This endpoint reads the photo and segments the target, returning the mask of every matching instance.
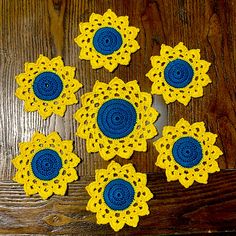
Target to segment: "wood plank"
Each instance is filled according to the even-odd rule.
[[[216,174],[210,175],[209,184],[205,185],[195,183],[190,189],[186,189],[176,182],[167,183],[166,178],[163,173],[148,173],[148,186],[154,194],[154,198],[149,203],[150,211],[150,215],[140,218],[140,222],[138,227],[134,228],[126,226],[118,235],[152,234],[169,234],[189,232],[194,233],[199,233],[231,231],[236,232],[235,224],[236,220],[236,171],[226,170]],[[54,196],[47,201],[41,200],[38,196],[26,197],[21,187],[15,183],[10,181],[0,181],[0,233],[40,233],[67,234],[71,233],[91,235],[98,234],[114,234],[109,225],[97,225],[95,222],[95,214],[87,211],[85,209],[89,197],[84,187],[94,180],[94,177],[82,177],[78,182],[69,185],[68,196],[62,197]]]
[[[130,160],[124,160],[116,156],[115,160],[121,164],[134,163],[138,171],[149,173],[149,186],[154,193],[154,199],[150,201],[151,214],[140,219],[139,227],[135,229],[128,227],[121,231],[120,235],[149,234],[184,234],[193,233],[200,234],[210,232],[236,232],[236,226],[236,174],[235,170],[236,166],[236,79],[235,75],[236,47],[236,13],[235,0],[194,0],[190,1],[180,0],[42,0],[0,0],[0,163],[0,233],[19,233],[30,234],[35,233],[72,234],[114,234],[109,226],[99,226],[95,224],[95,215],[85,210],[88,196],[83,187],[93,180],[95,169],[106,167],[108,163],[97,154],[87,154],[85,147],[85,141],[75,136],[78,124],[73,118],[73,114],[81,105],[80,103],[69,107],[63,119],[54,115],[45,121],[36,113],[26,113],[23,109],[23,103],[13,95],[17,86],[14,77],[23,71],[25,61],[35,61],[40,53],[50,57],[62,55],[66,65],[77,66],[76,77],[85,85],[77,94],[78,98],[85,93],[91,91],[96,80],[107,82],[116,76],[126,81],[137,80],[143,91],[150,92],[151,82],[145,75],[151,67],[150,56],[159,54],[162,43],[173,46],[182,41],[190,48],[199,48],[203,59],[212,63],[209,74],[214,83],[204,88],[204,97],[191,100],[187,108],[177,102],[166,106],[161,96],[155,96],[153,105],[161,114],[156,123],[160,135],[148,142],[148,151],[144,153],[135,152]],[[10,160],[19,153],[18,142],[28,141],[36,130],[46,134],[57,130],[63,138],[75,140],[75,152],[81,157],[82,162],[77,169],[82,180],[70,185],[66,197],[54,196],[46,202],[35,196],[30,198],[26,197],[21,186],[11,181],[15,171]],[[208,130],[219,135],[217,144],[225,153],[219,160],[220,166],[224,171],[210,176],[208,185],[194,184],[188,191],[177,183],[167,183],[162,171],[154,165],[158,154],[152,143],[161,136],[163,125],[174,125],[182,116],[191,122],[204,121]],[[128,15],[130,24],[141,29],[137,39],[142,48],[133,55],[129,66],[119,66],[112,74],[104,69],[92,70],[90,62],[78,60],[80,48],[74,43],[74,39],[79,33],[79,22],[87,22],[92,12],[103,14],[109,7],[119,15]]]

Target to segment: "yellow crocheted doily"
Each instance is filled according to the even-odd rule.
[[[126,83],[116,77],[108,84],[97,81],[94,86],[93,91],[85,94],[81,97],[82,107],[75,113],[75,118],[80,124],[77,131],[77,135],[86,140],[86,147],[88,152],[99,152],[102,158],[108,160],[117,155],[123,158],[130,158],[134,150],[139,151],[146,151],[147,147],[147,139],[153,138],[157,133],[154,123],[157,118],[158,113],[155,109],[151,107],[152,103],[152,95],[145,92],[141,92],[136,80]]]
[[[27,196],[39,193],[42,199],[46,199],[54,193],[58,195],[65,195],[67,187],[67,183],[70,183],[78,179],[77,173],[74,167],[76,167],[80,161],[79,157],[73,153],[73,141],[69,140],[63,141],[55,131],[47,136],[40,133],[36,132],[30,142],[24,142],[19,144],[20,154],[11,161],[13,163],[17,170],[16,174],[13,180],[24,185],[24,190]]]
[[[131,58],[131,54],[137,51],[140,47],[138,43],[135,39],[139,31],[139,29],[135,27],[129,26],[128,16],[123,16],[117,17],[115,13],[108,9],[103,15],[92,13],[89,19],[89,22],[81,23],[79,25],[80,30],[81,34],[74,40],[81,48],[79,59],[91,60],[90,61],[93,69],[104,67],[111,72],[119,65],[117,64],[128,65]]]
[[[165,169],[167,178],[168,181],[172,181],[177,180],[186,188],[192,185],[194,181],[206,184],[208,179],[208,173],[212,173],[220,171],[218,164],[216,160],[219,156],[223,154],[221,150],[216,146],[214,144],[216,140],[217,135],[210,132],[206,132],[204,122],[198,122],[191,125],[187,121],[182,118],[175,126],[168,126],[164,127],[163,132],[163,137],[158,140],[154,143],[156,148],[159,153],[156,164],[158,167]]]
[[[16,80],[19,86],[16,91],[16,96],[20,99],[25,101],[25,111],[38,111],[44,120],[54,113],[58,115],[63,116],[66,110],[66,105],[70,105],[74,104],[78,102],[76,97],[74,93],[80,89],[82,85],[78,80],[74,79],[75,73],[75,67],[65,66],[60,56],[56,57],[51,60],[41,54],[36,62],[37,63],[25,63],[25,72],[20,74],[16,76]]]
[[[110,224],[114,231],[118,231],[123,228],[125,224],[134,227],[138,226],[139,216],[149,215],[149,210],[147,202],[154,196],[146,186],[147,181],[146,174],[136,172],[132,164],[128,164],[123,166],[113,161],[108,165],[107,169],[96,170],[96,174],[95,181],[88,185],[86,189],[91,197],[87,205],[87,210],[96,213],[97,223],[100,224]]]
[[[203,87],[211,83],[210,77],[206,74],[209,68],[210,64],[209,62],[200,59],[200,50],[196,49],[188,50],[181,41],[178,45],[173,48],[169,46],[163,44],[161,47],[160,56],[151,56],[152,69],[145,75],[153,82],[152,89],[152,94],[164,95],[162,96],[167,104],[173,102],[177,100],[178,101],[186,106],[191,99],[191,97],[195,98],[203,96]]]

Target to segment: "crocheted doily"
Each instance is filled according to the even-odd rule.
[[[136,80],[126,83],[116,77],[108,84],[97,81],[92,91],[81,96],[82,106],[75,114],[75,118],[80,124],[77,131],[77,135],[86,140],[86,147],[88,152],[99,152],[102,157],[106,160],[112,159],[116,154],[123,158],[130,158],[134,150],[139,151],[146,151],[147,147],[147,143],[146,140],[154,137],[157,133],[154,123],[157,118],[158,113],[155,109],[151,107],[152,103],[152,97],[149,93],[141,92]]]
[[[46,199],[54,193],[60,195],[65,195],[67,187],[67,183],[70,183],[78,179],[77,173],[74,167],[76,167],[80,161],[80,158],[73,153],[73,141],[69,140],[63,141],[55,131],[47,136],[40,133],[36,132],[30,142],[24,142],[19,144],[20,154],[11,161],[13,163],[17,170],[16,174],[13,180],[24,185],[24,190],[27,195],[32,195],[38,193],[44,199]]]
[[[186,189],[193,184],[194,180],[200,183],[206,184],[208,179],[208,173],[212,173],[220,171],[218,164],[216,160],[219,156],[223,154],[221,150],[216,146],[214,144],[216,140],[217,135],[210,132],[206,132],[204,122],[198,122],[191,125],[187,121],[182,118],[175,126],[168,126],[164,127],[163,132],[163,137],[159,139],[154,143],[156,148],[159,153],[157,160],[156,165],[166,170],[167,181],[171,181],[178,180]]]
[[[149,210],[147,202],[154,196],[146,186],[147,181],[146,174],[136,172],[132,164],[121,166],[113,161],[108,165],[107,169],[96,170],[96,174],[95,181],[88,185],[86,189],[91,197],[87,205],[87,210],[91,211],[96,213],[97,223],[100,224],[110,224],[114,231],[118,231],[123,228],[125,224],[135,227],[137,226],[139,220],[139,216],[149,215]]]
[[[82,85],[78,80],[74,79],[75,73],[75,67],[65,66],[60,56],[55,58],[51,60],[41,54],[36,62],[37,63],[25,63],[25,72],[20,74],[16,76],[16,80],[19,86],[16,91],[16,96],[20,99],[25,101],[25,111],[38,111],[44,120],[45,119],[50,116],[54,113],[58,115],[63,116],[66,110],[66,105],[70,105],[74,104],[78,102],[76,97],[74,93],[80,89]]]
[[[89,22],[81,23],[79,25],[81,34],[74,40],[81,48],[79,59],[91,60],[90,61],[93,69],[104,67],[111,72],[119,65],[117,64],[128,65],[131,58],[131,54],[138,50],[140,47],[138,43],[135,39],[140,29],[130,26],[129,25],[128,16],[123,16],[117,17],[115,13],[109,9],[103,15],[92,13],[89,19]]]
[[[200,59],[200,50],[196,49],[188,50],[181,41],[178,45],[173,48],[169,46],[163,44],[161,47],[160,56],[151,56],[152,69],[145,75],[153,82],[152,89],[153,94],[163,95],[164,100],[167,104],[173,102],[177,100],[178,101],[186,106],[191,99],[191,97],[195,98],[203,96],[203,87],[211,83],[210,77],[206,74],[209,68],[210,64],[209,62]]]

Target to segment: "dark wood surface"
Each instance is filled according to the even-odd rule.
[[[224,153],[219,162],[222,172],[210,175],[208,185],[195,184],[188,189],[184,189],[178,182],[167,183],[164,172],[155,166],[157,152],[152,144],[155,139],[148,141],[148,153],[135,153],[129,161],[116,157],[114,160],[122,164],[132,162],[138,171],[148,173],[148,185],[154,194],[154,199],[149,202],[150,215],[141,218],[138,228],[126,227],[120,231],[119,235],[156,234],[227,232],[236,232],[236,114],[235,44],[236,0],[191,0],[156,0],[70,0],[66,1],[54,0],[0,0],[0,169],[0,233],[17,234],[49,233],[60,234],[114,234],[109,225],[101,226],[96,224],[95,214],[84,210],[89,197],[84,188],[88,184],[94,180],[94,171],[98,168],[106,167],[108,163],[97,154],[88,154],[85,149],[85,141],[74,135],[78,125],[72,115],[80,107],[80,103],[68,108],[64,118],[53,116],[45,121],[36,113],[24,113],[23,103],[13,95],[17,86],[14,77],[23,71],[24,61],[35,61],[40,54],[50,57],[62,55],[66,65],[77,66],[76,76],[85,86],[78,92],[78,96],[91,90],[96,80],[107,82],[117,76],[125,81],[138,80],[143,91],[150,92],[151,83],[145,75],[151,67],[150,56],[159,54],[161,43],[173,46],[182,41],[188,48],[200,48],[202,58],[212,63],[209,73],[213,83],[204,89],[204,97],[192,100],[187,107],[177,102],[166,106],[160,96],[154,96],[154,106],[160,111],[161,115],[156,124],[161,135],[163,125],[174,125],[182,116],[191,122],[204,121],[207,125],[208,130],[219,135],[217,143]],[[41,200],[38,196],[26,197],[22,187],[11,180],[15,172],[10,160],[19,153],[17,143],[24,141],[28,141],[36,130],[46,134],[57,130],[63,138],[75,140],[75,151],[83,160],[77,169],[81,179],[69,185],[67,197],[54,196],[47,201]],[[91,12],[103,14],[109,7],[119,15],[128,15],[131,25],[141,28],[137,39],[142,49],[133,54],[130,66],[119,66],[112,74],[104,69],[92,70],[89,62],[78,60],[80,50],[73,40],[79,33],[78,24],[82,21],[88,21]]]

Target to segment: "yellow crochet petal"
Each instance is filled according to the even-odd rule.
[[[178,101],[186,106],[187,106],[187,105],[191,99],[191,96],[189,94],[185,93],[178,95],[177,99]]]
[[[79,26],[81,34],[75,38],[75,42],[81,47],[79,58],[81,59],[90,60],[93,69],[97,69],[103,67],[112,72],[119,64],[126,65],[129,63],[131,54],[138,50],[140,47],[138,43],[135,39],[139,31],[137,28],[129,26],[128,17],[118,17],[112,10],[108,9],[103,15],[92,13],[89,19],[89,22],[82,23],[81,22]],[[121,37],[122,41],[119,45],[115,45],[114,50],[112,50],[112,47],[109,47],[107,52],[103,44],[103,49],[99,49],[96,45],[94,40],[96,40],[95,36],[100,37],[98,31],[105,28],[110,28],[115,31],[114,36],[116,38],[116,34]],[[120,42],[119,37],[116,42]]]
[[[136,215],[132,215],[134,216],[130,216],[127,221],[126,224],[133,227],[137,227],[139,221],[139,217]]]
[[[200,183],[205,184],[207,184],[208,177],[208,173],[202,170],[200,171],[199,171],[197,176],[195,176],[195,180]]]
[[[114,12],[111,11],[113,10],[109,9],[104,13],[103,18],[105,21],[109,22],[113,19],[116,20],[117,16]]]
[[[150,213],[149,208],[147,203],[142,203],[141,208],[140,206],[141,209],[139,211],[139,216],[143,216],[151,214]]]
[[[209,85],[207,84],[212,83],[211,79],[210,78],[207,74],[203,74],[203,76],[202,74],[200,78],[201,80],[201,85],[204,86]]]
[[[197,139],[200,135],[198,134],[203,134],[203,138],[205,135],[206,130],[204,122],[197,122],[191,125],[191,135],[196,137]]]
[[[35,194],[38,193],[38,189],[36,185],[35,187],[32,183],[33,182],[27,182],[29,183],[25,183],[24,186],[24,190],[27,196],[30,196]]]
[[[200,97],[204,96],[203,95],[203,87],[201,86],[194,86],[192,90],[191,91],[191,96],[195,98]]]
[[[52,188],[48,187],[43,187],[43,188],[38,190],[38,192],[41,198],[45,200],[49,198],[53,193],[53,192]]]
[[[110,225],[115,232],[117,232],[124,227],[125,222],[122,220],[118,221],[118,220],[113,219],[110,221]],[[138,225],[136,223],[136,226],[132,226],[135,227]],[[127,223],[128,225],[128,222]]]
[[[209,173],[213,173],[221,171],[220,170],[220,169],[217,162],[215,161],[213,161],[207,165],[208,174]]]
[[[167,177],[167,181],[173,181],[178,180],[186,188],[190,187],[193,183],[195,181],[206,184],[208,179],[208,174],[220,171],[218,164],[215,160],[223,153],[218,147],[214,145],[217,135],[211,133],[206,131],[204,122],[198,122],[191,124],[182,118],[177,123],[175,126],[167,126],[163,128],[163,137],[158,140],[154,143],[156,149],[159,153],[155,164],[159,167],[164,169]]]
[[[200,59],[200,49],[194,49],[188,50],[186,46],[181,42],[173,48],[169,46],[162,44],[160,52],[160,56],[152,56],[151,59],[152,68],[150,70],[146,75],[153,83],[152,86],[152,93],[155,94],[162,95],[164,99],[167,104],[171,103],[177,100],[178,101],[186,106],[190,101],[192,97],[195,98],[203,96],[203,87],[212,82],[207,74],[210,64],[209,62]]]
[[[200,50],[198,49],[194,49],[188,50],[186,47],[186,50],[185,50],[187,58],[191,59],[194,60],[192,59],[199,60],[200,60]]]
[[[179,176],[179,182],[186,188],[190,187],[193,183],[194,181],[194,179],[193,178],[189,178],[184,175],[180,175],[182,176]]]
[[[63,182],[59,182],[61,183],[54,186],[53,187],[53,192],[57,195],[64,196],[66,194],[67,188],[67,184]]]
[[[16,90],[15,95],[21,100],[25,101],[25,111],[29,112],[36,111],[41,115],[44,120],[54,113],[63,116],[66,109],[66,105],[70,105],[74,104],[78,102],[74,94],[77,90],[83,86],[78,80],[73,79],[75,74],[75,67],[65,66],[60,56],[50,59],[42,55],[41,54],[35,63],[25,63],[25,72],[20,74],[16,76],[16,80],[19,86]],[[39,83],[40,80],[38,76],[42,76],[50,80],[52,75],[53,80],[57,86],[55,89],[56,92],[52,95],[51,90],[47,90],[47,86],[55,86],[49,81],[45,80],[44,85],[40,84],[39,89],[35,90],[35,84]],[[41,93],[41,88],[45,92]],[[50,73],[50,77],[49,75],[43,73]],[[39,80],[36,82],[37,78]]]
[[[177,123],[175,127],[177,128],[175,129],[184,130],[182,129],[187,129],[190,125],[190,123],[183,118],[181,118]]]
[[[27,195],[32,195],[38,193],[43,199],[47,199],[49,197],[54,193],[60,195],[64,195],[68,186],[66,184],[78,179],[77,173],[74,167],[76,167],[80,161],[80,158],[73,153],[73,145],[72,147],[73,142],[69,140],[63,141],[58,133],[54,132],[46,136],[38,132],[35,132],[30,142],[20,143],[20,154],[11,161],[17,170],[15,176],[13,180],[19,183],[24,185],[24,189]],[[48,169],[43,167],[51,165],[55,165],[50,169],[49,173],[47,173]],[[41,151],[40,155],[36,154]],[[54,174],[52,170],[56,170]],[[41,161],[43,161],[43,165],[42,166]],[[37,158],[36,162],[34,158]]]
[[[113,158],[117,155],[126,159],[130,158],[134,151],[147,151],[147,144],[146,140],[154,137],[158,133],[154,124],[159,114],[152,106],[152,96],[145,92],[141,92],[137,81],[131,81],[127,83],[116,77],[115,76],[108,84],[97,81],[93,87],[93,91],[83,95],[81,99],[82,106],[74,115],[75,119],[80,123],[76,133],[80,137],[86,139],[86,148],[87,152],[99,152],[101,156],[104,160],[109,160]],[[130,117],[128,119],[136,119],[132,124],[134,129],[128,132],[123,136],[117,137],[112,134],[116,128],[116,127],[107,133],[105,129],[102,128],[100,121],[104,122],[98,118],[102,107],[107,103],[113,102],[119,98],[118,102],[127,103],[133,109],[132,114],[136,114],[134,118]],[[115,109],[115,114],[124,114],[123,118],[127,120],[125,111],[126,107],[122,106],[122,110],[119,106]],[[128,121],[124,120],[118,127],[118,129],[123,129],[122,125],[126,125],[130,123],[130,120]],[[127,110],[128,114],[131,110]]]
[[[96,170],[96,174],[95,181],[89,184],[86,189],[90,196],[86,209],[92,212],[96,213],[97,223],[100,224],[105,224],[109,223],[114,231],[118,231],[123,228],[125,224],[135,227],[137,226],[139,220],[139,216],[149,215],[149,211],[147,203],[153,196],[151,192],[146,186],[146,174],[136,172],[132,164],[123,165],[123,166],[113,161],[108,165],[107,169]],[[115,181],[124,181],[129,183],[134,192],[134,199],[131,199],[130,205],[125,207],[124,209],[116,210],[110,204],[106,199],[110,199],[103,196],[107,194],[106,189],[109,184],[115,183]],[[123,188],[122,182],[119,182],[119,188]],[[121,191],[121,194],[124,194],[124,191]],[[129,187],[126,191],[130,191]],[[119,207],[121,205],[118,203]],[[113,191],[112,189],[109,191]]]
[[[66,181],[68,182],[66,183],[70,183],[78,179],[77,171],[73,168],[69,168],[67,169],[66,170],[66,175],[64,176]]]

